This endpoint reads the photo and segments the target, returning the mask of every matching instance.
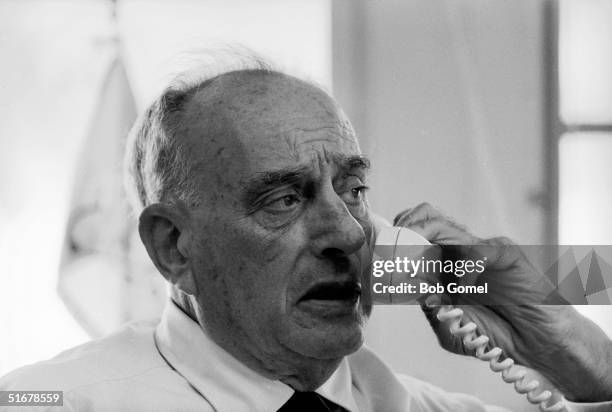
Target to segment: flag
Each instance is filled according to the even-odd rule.
[[[85,330],[93,337],[101,336],[114,330],[124,322],[139,318],[159,315],[165,299],[164,283],[149,260],[137,234],[135,218],[131,217],[122,182],[123,154],[127,134],[136,117],[137,110],[124,65],[120,57],[112,61],[107,72],[78,161],[59,272],[58,292],[69,310]]]

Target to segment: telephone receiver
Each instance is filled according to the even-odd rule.
[[[464,321],[464,310],[450,305],[438,305],[437,319],[448,327],[452,335],[472,347],[476,348],[472,356],[489,363],[490,368],[493,372],[500,373],[503,380],[508,383],[513,384],[516,391],[520,394],[525,394],[530,403],[539,405],[541,411],[550,412],[556,412],[567,411],[566,402],[563,396],[544,376],[533,370],[523,366],[516,365],[511,357],[504,356],[502,347],[490,347],[486,331],[479,329],[475,323]],[[374,250],[374,260],[379,259],[393,260],[406,257],[413,259],[421,258],[418,254],[433,245],[419,234],[409,229],[401,227],[393,227],[377,216],[376,244]],[[401,279],[406,273],[391,273],[391,278]],[[410,256],[401,256],[406,253],[417,254]]]

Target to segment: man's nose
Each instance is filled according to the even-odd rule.
[[[347,256],[356,252],[363,246],[366,241],[366,236],[361,225],[350,212],[343,200],[332,190],[318,200],[311,216],[312,244],[315,254],[321,257],[334,258],[343,256]]]

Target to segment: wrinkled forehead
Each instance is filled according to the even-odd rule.
[[[350,125],[341,118],[338,113],[330,114],[302,108],[292,111],[283,108],[271,115],[264,114],[247,119],[241,119],[235,126],[240,146],[249,159],[251,164],[263,167],[268,164],[271,168],[277,163],[301,163],[317,160],[330,163],[345,156],[356,155],[361,153],[357,141]]]
[[[203,129],[214,130],[214,139],[204,139],[203,144],[208,148],[203,152],[219,154],[219,158],[210,163],[216,163],[222,160],[225,165],[221,168],[228,178],[243,179],[249,174],[315,162],[332,164],[341,159],[360,154],[360,149],[350,122],[335,102],[323,91],[297,79],[283,75],[255,74],[257,75],[222,78],[214,83],[203,101],[195,101],[191,108],[197,110],[189,117],[198,119]],[[210,115],[205,122],[203,112],[211,113],[214,124],[210,124]]]

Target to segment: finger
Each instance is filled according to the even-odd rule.
[[[397,215],[394,220],[394,226],[400,226],[405,227],[415,221],[427,220],[434,218],[443,217],[443,214],[437,209],[428,203],[421,203],[415,207],[406,210]]]
[[[422,304],[428,308],[435,308],[443,304],[442,303],[443,296],[436,294],[432,294],[427,296],[426,296],[424,300],[421,297],[422,303]]]
[[[458,247],[462,255],[486,260],[486,267],[490,269],[505,269],[516,265],[523,255],[519,247],[507,238],[501,237],[492,238],[469,244],[462,244]]]
[[[448,245],[456,244],[463,245],[471,245],[480,241],[480,239],[472,235],[463,228],[443,217],[434,218],[426,220],[416,221],[407,226],[406,227],[418,233],[430,242],[435,244]]]

